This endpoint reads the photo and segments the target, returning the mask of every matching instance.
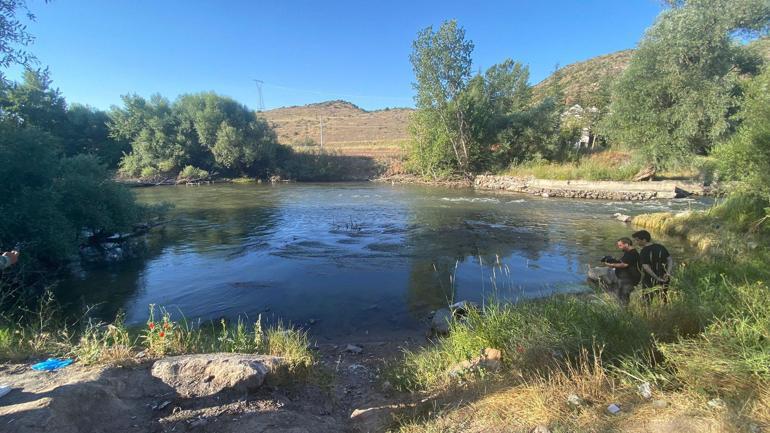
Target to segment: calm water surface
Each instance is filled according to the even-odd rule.
[[[632,215],[646,212],[706,207],[708,203],[698,200],[668,200],[634,203],[543,198],[527,195],[505,195],[430,187],[366,183],[340,184],[234,185],[159,187],[136,191],[141,202],[148,203],[172,202],[168,225],[149,236],[147,256],[130,262],[102,269],[85,269],[60,287],[72,309],[97,304],[105,316],[123,309],[130,324],[145,322],[149,303],[163,305],[176,315],[205,320],[246,316],[251,320],[259,316],[307,327],[312,334],[329,338],[422,329],[426,314],[453,299],[481,301],[492,296],[513,300],[588,289],[584,283],[586,266],[608,253],[617,254],[613,243],[618,237],[630,235],[631,228],[611,218],[616,211]],[[683,244],[664,239],[676,258],[688,253]]]

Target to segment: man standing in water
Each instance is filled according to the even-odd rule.
[[[650,233],[645,230],[641,230],[632,234],[632,238],[642,247],[640,254],[640,261],[642,269],[642,286],[645,288],[651,288],[657,286],[663,286],[661,291],[664,302],[666,298],[666,292],[673,269],[673,259],[665,247],[659,244],[652,243]]]
[[[630,298],[630,294],[639,282],[641,277],[639,266],[639,254],[634,247],[631,239],[625,237],[619,239],[616,244],[619,249],[625,253],[618,262],[605,262],[605,265],[615,269],[615,273],[619,281],[618,297],[623,304],[628,304]]]

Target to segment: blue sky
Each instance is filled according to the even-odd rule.
[[[172,99],[180,94],[211,90],[232,97],[254,109],[258,106],[255,79],[263,80],[264,103],[267,109],[337,99],[346,99],[366,109],[412,105],[411,43],[420,29],[456,18],[476,47],[473,56],[475,68],[486,68],[509,57],[529,65],[533,84],[548,76],[557,64],[565,65],[599,55],[634,47],[661,9],[659,0],[515,0],[494,2],[480,1],[300,1],[54,0],[46,5],[42,0],[28,0],[37,21],[29,24],[29,31],[37,37],[31,49],[42,65],[50,67],[54,83],[68,100],[104,109],[119,103],[121,94],[136,93],[145,97],[157,92]]]

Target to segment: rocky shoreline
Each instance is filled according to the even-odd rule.
[[[713,188],[697,182],[689,181],[647,181],[643,182],[609,181],[556,180],[490,175],[478,175],[474,180],[473,185],[475,189],[486,190],[505,191],[538,195],[545,197],[555,197],[633,201],[681,198],[693,195],[699,196],[714,195],[717,191]]]

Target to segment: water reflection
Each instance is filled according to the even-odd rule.
[[[511,299],[584,288],[584,267],[612,250],[615,238],[629,235],[629,227],[608,217],[618,210],[632,214],[655,210],[705,205],[699,202],[659,202],[639,204],[559,200],[517,195],[493,195],[464,190],[371,184],[301,185],[220,185],[201,187],[159,187],[138,192],[146,203],[173,202],[169,225],[149,237],[149,254],[141,260],[106,269],[91,270],[63,284],[64,297],[71,305],[101,303],[103,315],[111,315],[119,308],[126,310],[128,322],[144,322],[148,304],[155,303],[183,312],[188,317],[210,320],[242,314],[310,326],[310,332],[323,337],[419,329],[426,313],[454,299],[482,300],[491,295]],[[683,246],[673,243],[670,249],[682,253]]]

